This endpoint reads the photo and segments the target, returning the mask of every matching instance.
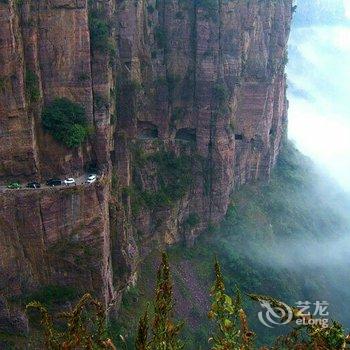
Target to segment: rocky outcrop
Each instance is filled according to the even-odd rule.
[[[26,106],[25,86],[24,77],[25,73],[24,60],[24,55],[21,37],[19,19],[16,10],[12,3],[8,4],[0,3],[0,35],[1,39],[0,44],[0,112],[1,116],[0,125],[1,150],[0,155],[1,162],[0,171],[0,176],[5,179],[8,175],[17,176],[29,176],[36,172],[36,153],[34,145],[35,139],[32,119],[30,120]]]
[[[0,219],[1,237],[0,235],[1,261],[0,270],[1,290],[4,295],[14,298],[43,286],[59,284],[63,286],[71,286],[75,288],[97,291],[102,299],[110,300],[112,295],[111,248],[109,229],[109,220],[108,203],[105,199],[108,195],[108,187],[103,185],[103,179],[99,184],[87,186],[77,186],[73,188],[59,190],[53,189],[23,190],[9,194],[5,192],[0,196],[1,208]]]
[[[279,151],[287,116],[285,66],[286,48],[292,13],[292,0],[270,1],[211,0],[205,1],[104,1],[70,0],[20,1],[0,1],[0,182],[42,180],[50,176],[82,175],[92,168],[98,168],[102,177],[96,185],[81,185],[74,189],[2,191],[0,219],[1,293],[19,295],[33,291],[40,285],[73,285],[83,290],[93,290],[108,303],[119,300],[120,291],[135,280],[138,262],[156,244],[173,244],[182,240],[190,245],[200,232],[217,224],[226,213],[231,191],[244,183],[268,178]],[[83,105],[92,133],[81,147],[69,149],[55,141],[41,126],[41,109],[57,97],[65,97]]]
[[[206,2],[182,3],[175,1],[148,3],[146,12],[142,3],[137,4],[125,2],[116,12],[121,28],[118,39],[120,63],[117,81],[123,90],[117,101],[118,113],[117,132],[124,131],[128,142],[120,142],[116,163],[120,153],[127,154],[131,144],[137,137],[139,149],[151,154],[160,145],[179,156],[186,154],[192,158],[191,174],[194,184],[183,199],[170,208],[166,205],[156,210],[143,210],[137,217],[136,224],[138,231],[147,236],[162,236],[169,243],[183,239],[190,241],[206,226],[217,223],[225,215],[231,189],[247,182],[268,177],[278,154],[281,138],[286,122],[285,75],[286,48],[291,16],[291,2],[253,1]],[[135,171],[142,183],[141,188],[156,191],[156,185],[147,185],[150,171],[141,172],[139,164],[133,164],[132,154],[127,176],[123,176],[122,187],[135,184]],[[201,219],[191,231],[182,229],[189,215],[196,215]],[[124,165],[116,168],[123,172]],[[147,122],[149,133],[145,133]],[[152,139],[150,128],[154,130]],[[182,139],[177,137],[180,132]]]

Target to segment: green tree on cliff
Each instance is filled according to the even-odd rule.
[[[66,98],[57,98],[50,104],[44,108],[42,115],[42,123],[45,130],[51,133],[52,136],[58,141],[70,148],[75,148],[85,141],[89,134],[89,130],[84,109],[81,105],[73,102]]]

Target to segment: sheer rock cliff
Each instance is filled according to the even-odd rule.
[[[181,242],[191,244],[197,235],[219,222],[226,213],[230,194],[236,188],[245,183],[268,178],[278,155],[287,121],[286,79],[284,70],[287,58],[286,48],[292,16],[292,0],[132,0],[22,0],[1,0],[0,5],[0,161],[0,288],[1,298],[0,326],[5,325],[12,311],[14,321],[19,319],[23,329],[27,327],[15,305],[4,303],[5,298],[20,298],[46,285],[66,285],[95,292],[106,304],[119,302],[122,290],[136,280],[138,263],[155,244],[163,245]],[[78,148],[70,149],[57,142],[41,127],[41,109],[57,97],[65,97],[83,106],[92,131],[88,141]],[[93,170],[99,172],[97,183],[67,188],[52,188],[8,190],[3,187],[10,182],[19,181],[24,184],[32,180],[43,182],[50,177],[81,176]]]

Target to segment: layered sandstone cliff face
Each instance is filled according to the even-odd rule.
[[[51,176],[78,176],[97,166],[101,176],[97,184],[79,186],[74,189],[2,190],[0,194],[0,286],[3,297],[20,296],[44,285],[73,285],[82,290],[93,290],[108,303],[119,300],[121,290],[134,281],[138,263],[154,244],[172,244],[181,240],[190,244],[201,231],[218,223],[225,214],[231,190],[247,182],[268,178],[278,155],[287,115],[285,66],[286,58],[286,44],[290,29],[292,0],[198,0],[117,1],[55,0],[0,0],[0,180],[3,185],[11,181],[43,180]],[[41,126],[41,109],[57,97],[66,97],[83,105],[89,122],[94,132],[81,148],[70,150],[56,142]]]

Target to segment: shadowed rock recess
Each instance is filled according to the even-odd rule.
[[[82,291],[94,291],[107,305],[113,301],[117,308],[123,289],[137,278],[137,266],[155,244],[172,244],[182,241],[190,245],[202,231],[217,224],[226,213],[231,191],[243,184],[259,179],[268,179],[277,157],[287,122],[286,79],[284,70],[287,56],[286,49],[292,14],[292,0],[123,0],[22,0],[0,0],[0,183],[42,181],[50,177],[79,176],[97,168],[100,176],[96,183],[72,188],[1,190],[0,195],[0,290],[1,296],[0,327],[12,322],[21,330],[27,327],[14,302],[46,285],[70,286]],[[42,128],[41,110],[61,96],[82,105],[91,131],[87,141],[77,148],[66,148]]]

